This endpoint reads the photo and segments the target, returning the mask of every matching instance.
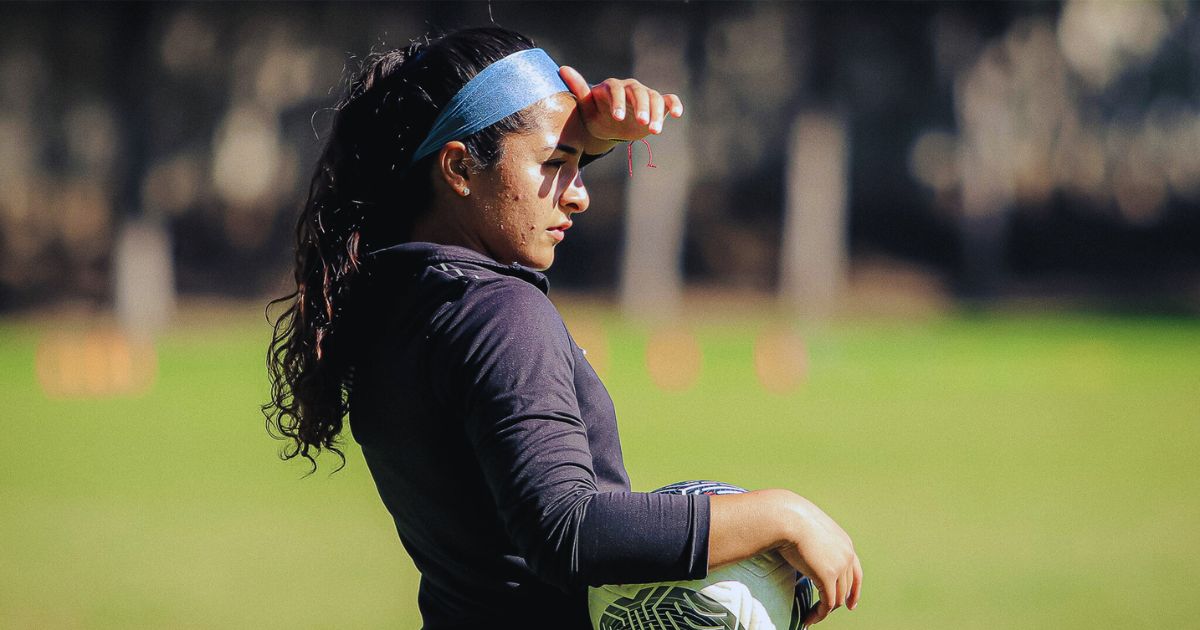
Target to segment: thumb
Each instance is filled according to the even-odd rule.
[[[590,87],[582,75],[576,70],[569,66],[560,66],[560,75],[573,95],[580,100],[587,98],[590,94]]]

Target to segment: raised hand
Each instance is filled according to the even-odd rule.
[[[561,66],[560,75],[577,100],[583,121],[589,133],[597,139],[612,141],[632,141],[642,139],[648,135],[662,133],[664,121],[669,117],[680,118],[683,114],[683,103],[676,94],[662,94],[644,85],[635,79],[619,79],[611,78],[591,87],[579,72],[568,66]]]

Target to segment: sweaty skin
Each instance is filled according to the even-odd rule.
[[[581,120],[573,96],[561,92],[530,107],[535,128],[527,133],[509,134],[501,140],[502,157],[493,168],[473,173],[466,161],[465,145],[457,141],[446,143],[439,155],[440,173],[434,174],[446,183],[435,188],[435,207],[441,206],[414,230],[414,239],[467,247],[505,264],[518,263],[536,270],[548,269],[554,261],[554,250],[572,224],[572,215],[586,210],[590,201],[580,173],[579,161],[591,139]]]

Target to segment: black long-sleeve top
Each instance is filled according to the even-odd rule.
[[[374,253],[366,263],[373,295],[368,303],[370,334],[355,366],[350,399],[350,424],[401,539],[422,576],[418,600],[426,629],[502,627],[588,629],[585,585],[695,579],[707,574],[709,497],[632,493],[623,463],[612,401],[547,296],[548,282],[543,274],[518,265],[503,265],[466,248],[408,242]]]

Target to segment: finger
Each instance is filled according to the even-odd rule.
[[[845,571],[839,577],[837,583],[837,596],[833,608],[839,608],[845,605],[848,597],[853,580],[853,570],[852,566],[847,566]]]
[[[674,94],[667,94],[663,96],[665,105],[671,116],[675,118],[680,118],[683,113],[683,105],[680,97]]]
[[[622,86],[614,79],[607,79],[603,84],[606,88],[608,96],[611,103],[611,113],[614,119],[619,120],[624,120],[625,116],[626,100],[626,93]]]
[[[561,77],[570,91],[580,102],[589,96],[591,90],[583,76],[576,70],[569,66],[563,66],[559,69]]]
[[[626,92],[631,105],[635,110],[635,116],[637,121],[644,125],[648,125],[650,121],[650,104],[649,89],[639,83],[634,82],[626,85]]]
[[[660,93],[654,90],[648,90],[650,101],[650,131],[655,134],[661,133],[663,125],[665,112],[664,111],[664,100]]]
[[[804,622],[804,626],[810,626],[818,623],[826,618],[829,614],[830,610],[826,601],[822,600],[818,604],[816,608],[808,615]]]
[[[591,96],[598,111],[611,113],[613,105],[612,91],[606,83],[602,83],[592,87]]]
[[[805,623],[809,625],[817,623],[825,619],[831,611],[831,601],[836,590],[836,583],[827,579],[817,580],[813,580],[817,588],[820,600],[816,608]]]
[[[855,555],[853,564],[854,578],[854,582],[848,600],[848,608],[852,610],[856,609],[860,598],[863,578],[863,572],[859,558]]]

